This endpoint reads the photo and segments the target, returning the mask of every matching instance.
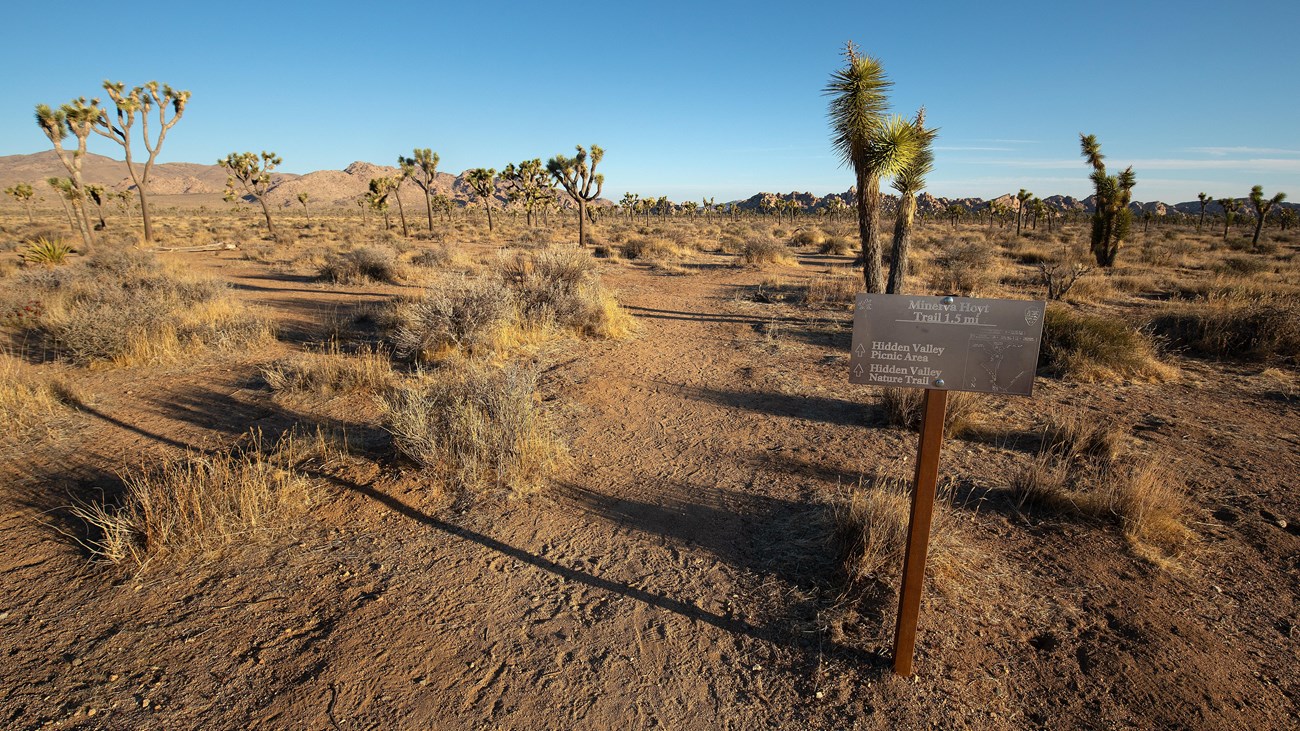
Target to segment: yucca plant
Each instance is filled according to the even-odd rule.
[[[28,245],[21,251],[21,257],[25,263],[33,265],[56,266],[64,263],[67,256],[72,253],[72,247],[63,240],[58,238],[52,239],[44,237],[40,237]]]
[[[917,150],[911,161],[894,179],[891,186],[899,193],[900,199],[893,236],[891,262],[887,290],[888,294],[903,294],[908,264],[912,228],[917,207],[917,196],[925,188],[925,177],[932,171],[934,159],[932,145],[938,130],[925,128],[925,109],[921,108],[913,122],[901,122],[910,129],[900,134],[912,138]]]

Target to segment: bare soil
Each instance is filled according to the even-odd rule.
[[[271,397],[257,366],[325,338],[323,327],[406,288],[326,286],[226,254],[172,255],[224,279],[282,323],[275,349],[156,369],[80,370],[50,362],[76,380],[84,400],[76,420],[4,457],[0,475],[0,727],[113,729],[244,728],[306,729],[1203,728],[1298,728],[1300,609],[1300,426],[1296,401],[1270,396],[1257,383],[1258,368],[1178,358],[1182,378],[1166,384],[1081,384],[1040,377],[1033,399],[985,399],[985,426],[946,444],[942,465],[962,545],[950,571],[926,586],[914,679],[890,673],[894,589],[845,594],[830,536],[829,498],[865,477],[910,474],[916,435],[884,424],[872,390],[846,383],[849,312],[754,302],[748,293],[772,273],[732,267],[730,257],[703,254],[678,277],[633,263],[609,263],[603,276],[641,325],[638,337],[620,342],[563,341],[531,354],[545,369],[542,395],[570,448],[570,460],[550,487],[533,495],[451,503],[426,484],[415,465],[397,458],[368,398],[343,397],[321,405]],[[118,474],[162,453],[220,448],[255,427],[274,434],[303,423],[345,428],[355,454],[323,473],[319,504],[299,527],[184,563],[159,562],[136,574],[90,558],[65,507],[120,485]],[[1118,419],[1142,454],[1165,454],[1191,494],[1196,545],[1168,567],[1139,557],[1114,525],[1017,509],[1006,493],[1007,474],[1037,451],[1034,418],[1051,410]],[[780,274],[794,280],[849,258],[806,256]]]

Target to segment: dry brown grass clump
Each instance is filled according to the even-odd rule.
[[[1279,297],[1245,299],[1234,297],[1223,297],[1207,301],[1170,304],[1150,322],[1152,329],[1167,338],[1171,345],[1202,355],[1250,361],[1266,361],[1279,358],[1293,361],[1300,357],[1300,299]]]
[[[1173,377],[1175,370],[1156,359],[1154,344],[1148,336],[1117,317],[1082,313],[1063,306],[1049,305],[1046,315],[1040,362],[1058,374],[1081,381],[1100,381],[1122,379],[1161,381]]]
[[[470,361],[422,375],[384,400],[385,424],[402,452],[453,485],[470,489],[498,488],[520,493],[538,488],[562,458],[562,448],[546,420],[536,394],[538,375],[536,368],[512,364],[501,368]]]
[[[225,285],[215,280],[191,276],[162,265],[153,255],[127,249],[116,251],[101,249],[81,265],[28,271],[20,275],[20,284],[38,301],[42,312],[23,327],[41,336],[56,350],[80,365],[108,362],[126,365],[174,361],[203,348],[245,347],[272,337],[271,326],[231,298]]]
[[[630,238],[619,247],[620,254],[624,259],[653,261],[682,258],[686,253],[682,246],[665,238],[648,236],[637,236]]]
[[[1139,459],[1126,453],[1123,432],[1113,421],[1076,415],[1049,417],[1042,428],[1042,446],[1037,457],[1012,475],[1009,488],[1019,506],[1090,519],[1117,522],[1139,554],[1159,564],[1175,557],[1190,543],[1192,534],[1185,524],[1187,505],[1185,493],[1172,470],[1159,459]]]
[[[832,501],[834,536],[842,570],[849,584],[854,585],[900,575],[905,551],[911,504],[911,484],[900,478],[879,478],[843,491]],[[955,521],[949,499],[942,495],[935,501],[927,561],[927,575],[939,580],[940,589],[944,580],[955,575],[963,542]]]
[[[824,254],[829,254],[842,256],[850,254],[855,250],[855,244],[848,237],[837,235],[829,235],[820,245],[818,249],[819,253]]]
[[[400,303],[395,314],[397,323],[393,339],[398,356],[427,361],[436,360],[454,350],[473,355],[503,347],[515,315],[513,293],[500,278],[491,276],[474,278],[459,276],[445,278],[429,286],[420,298]]]
[[[800,247],[808,247],[821,246],[828,240],[828,236],[825,232],[818,228],[798,228],[791,238],[791,244]]]
[[[36,374],[33,369],[12,356],[0,353],[0,422],[4,427],[0,434],[0,443],[8,441],[20,441],[79,402],[78,398],[70,386],[61,380],[44,378]]]
[[[859,276],[828,272],[823,274],[815,275],[808,280],[805,286],[804,302],[809,305],[818,306],[851,307],[854,303],[856,296],[863,288],[863,281]]]
[[[924,389],[910,388],[882,388],[880,392],[879,405],[888,424],[912,430],[920,430],[923,412]],[[956,391],[948,392],[944,423],[944,436],[955,437],[980,424],[984,402],[977,394]]]
[[[949,239],[941,241],[933,253],[928,268],[930,289],[937,293],[967,296],[989,295],[1000,276],[999,263],[992,246],[979,238],[966,236],[956,240]]]
[[[123,475],[124,491],[118,504],[97,503],[74,506],[73,510],[96,534],[89,546],[93,553],[111,561],[140,566],[155,558],[208,552],[288,525],[313,503],[313,482],[302,472],[327,461],[336,451],[321,434],[310,437],[287,435],[273,445],[266,445],[259,434],[250,434],[245,445],[213,455],[193,453]]]
[[[287,393],[302,393],[323,396],[351,393],[385,393],[394,386],[395,375],[388,357],[367,349],[352,355],[344,353],[333,347],[323,353],[305,353],[273,362],[262,369],[262,374],[268,385],[273,391]]]
[[[632,318],[618,304],[613,295],[602,283],[594,260],[584,252],[571,250],[547,250],[526,256],[518,256],[503,263],[502,274],[508,286],[513,290],[519,321],[524,328],[539,330],[558,329],[589,337],[618,339],[627,336],[633,329]]]
[[[797,265],[797,260],[790,252],[788,248],[773,238],[759,237],[752,237],[747,239],[741,244],[736,261],[737,265],[760,266],[768,265],[789,266]]]

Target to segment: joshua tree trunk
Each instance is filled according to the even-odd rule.
[[[59,194],[59,198],[64,208],[69,224],[73,231],[79,231],[79,226],[74,217],[73,211],[69,204],[67,199],[63,196]]]
[[[892,294],[904,294],[906,276],[907,272],[912,226],[917,206],[915,195],[904,195],[900,201],[900,207],[895,224],[892,249],[892,257],[889,274],[887,293]]]
[[[857,199],[859,227],[863,250],[863,274],[866,293],[878,293],[885,289],[885,280],[882,264],[882,247],[878,236],[880,191],[878,178],[865,174],[859,174],[857,182],[860,191]]]
[[[586,244],[586,239],[585,235],[586,229],[586,215],[587,205],[586,201],[579,198],[578,203],[579,233],[579,243],[580,247],[585,248]]]
[[[400,189],[401,181],[399,180],[397,185],[393,188],[394,197],[398,205],[400,222],[402,226],[402,234],[404,238],[409,238],[407,223],[404,214],[404,209],[400,195]]]
[[[428,190],[426,188],[425,193],[427,216],[428,228],[431,233],[433,230],[433,209],[431,196]]]
[[[272,219],[269,209],[264,196],[258,196],[258,200],[264,213],[265,218],[269,234],[273,237],[276,236],[276,232],[273,226]]]
[[[490,234],[494,229],[492,214],[492,209],[489,202],[485,197],[484,202],[484,206],[486,211]]]

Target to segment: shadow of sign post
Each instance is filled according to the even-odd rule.
[[[916,634],[942,443],[948,390],[1031,396],[1043,327],[1045,302],[978,298],[871,294],[859,294],[856,298],[849,370],[851,383],[888,387],[925,389],[925,393],[894,645],[894,673],[905,676],[912,674]]]

